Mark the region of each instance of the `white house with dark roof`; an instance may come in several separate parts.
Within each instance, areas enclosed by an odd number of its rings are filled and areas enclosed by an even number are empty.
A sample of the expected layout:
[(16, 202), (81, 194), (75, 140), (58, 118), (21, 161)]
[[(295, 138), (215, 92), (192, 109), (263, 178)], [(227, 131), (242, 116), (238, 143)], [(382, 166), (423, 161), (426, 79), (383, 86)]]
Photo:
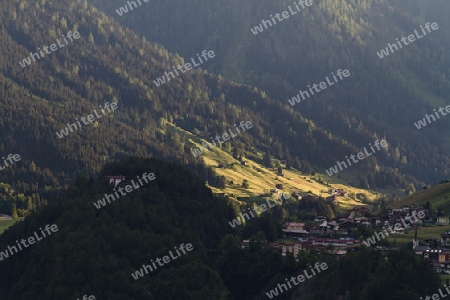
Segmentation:
[(117, 176), (107, 176), (109, 180), (109, 184), (112, 185), (114, 185), (115, 188), (120, 182), (125, 181), (125, 176), (121, 175)]
[(309, 232), (304, 229), (305, 224), (304, 223), (294, 222), (286, 222), (286, 224), (285, 226), (282, 230), (285, 235), (292, 236), (304, 236), (309, 234)]

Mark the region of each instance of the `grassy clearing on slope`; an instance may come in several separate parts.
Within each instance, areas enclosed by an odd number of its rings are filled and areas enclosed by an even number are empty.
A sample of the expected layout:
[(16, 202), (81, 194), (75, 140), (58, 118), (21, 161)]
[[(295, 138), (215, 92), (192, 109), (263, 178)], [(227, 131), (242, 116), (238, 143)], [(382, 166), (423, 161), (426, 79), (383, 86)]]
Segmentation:
[[(419, 227), (417, 231), (417, 237), (419, 241), (427, 239), (433, 239), (440, 238), (440, 234), (446, 231), (450, 230), (450, 225), (448, 226), (433, 226), (421, 228)], [(408, 233), (408, 234), (395, 235), (391, 235), (388, 237), (388, 241), (393, 242), (395, 237), (396, 243), (402, 244), (410, 242), (412, 242), (414, 235), (414, 229), (410, 229)]]
[(19, 219), (13, 220), (15, 219), (9, 219), (0, 217), (0, 234), (1, 234), (8, 228), (14, 224), (19, 221)]
[(450, 216), (450, 183), (442, 183), (444, 184), (439, 184), (427, 189), (419, 191), (391, 205), (395, 208), (400, 207), (404, 205), (425, 205), (428, 200), (431, 205), (432, 210), (436, 210), (440, 207), (443, 209), (446, 216)]
[[(442, 286), (446, 285), (447, 281), (447, 278), (450, 282), (450, 275), (446, 274), (440, 274), (439, 276), (441, 281), (441, 285), (444, 285)], [(445, 293), (445, 290), (444, 291)]]
[[(283, 184), (283, 188), (280, 192), (287, 192), (291, 193), (295, 191), (301, 195), (306, 195), (310, 192), (316, 195), (325, 197), (329, 196), (328, 189), (333, 188), (342, 188), (350, 194), (364, 193), (369, 201), (381, 196), (377, 193), (349, 186), (348, 182), (352, 179), (342, 176), (346, 180), (317, 173), (313, 176), (305, 174), (297, 170), (285, 170), (284, 165), (282, 165), (284, 173), (287, 177), (277, 176), (277, 168), (267, 168), (257, 163), (247, 159), (248, 166), (243, 166), (227, 152), (218, 147), (209, 148), (206, 152), (202, 145), (204, 140), (193, 135), (189, 132), (181, 129), (171, 124), (167, 123), (167, 129), (180, 135), (180, 137), (187, 140), (190, 148), (200, 148), (204, 152), (201, 156), (207, 166), (212, 167), (219, 175), (223, 175), (226, 179), (226, 186), (223, 190), (212, 187), (209, 187), (216, 193), (224, 192), (228, 194), (232, 194), (236, 197), (252, 197), (260, 194), (267, 193), (272, 189), (276, 189), (276, 184)], [(348, 197), (338, 197), (338, 203), (344, 207), (350, 207), (363, 204), (359, 200), (355, 200)], [(249, 188), (245, 189), (241, 187), (244, 179), (249, 182)], [(224, 168), (218, 168), (218, 163), (228, 166)], [(258, 156), (262, 158), (264, 153), (259, 152)], [(279, 162), (273, 158), (272, 161)], [(320, 179), (323, 183), (319, 182)]]

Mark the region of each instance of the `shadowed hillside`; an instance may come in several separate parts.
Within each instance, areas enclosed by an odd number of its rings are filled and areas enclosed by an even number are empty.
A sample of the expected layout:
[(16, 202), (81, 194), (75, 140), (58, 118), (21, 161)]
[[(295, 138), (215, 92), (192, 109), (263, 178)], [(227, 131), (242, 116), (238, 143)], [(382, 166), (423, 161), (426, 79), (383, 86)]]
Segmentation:
[[(293, 1), (252, 0), (244, 2), (235, 0), (225, 2), (212, 0), (205, 6), (198, 1), (156, 0), (134, 8), (122, 0), (88, 0), (96, 7), (149, 40), (160, 43), (170, 51), (178, 53), (188, 60), (204, 49), (214, 49), (218, 55), (202, 67), (212, 72), (218, 73), (242, 83), (253, 85), (265, 91), (269, 97), (274, 98), (291, 111), (298, 112), (331, 135), (360, 148), (379, 138), (385, 138), (389, 144), (389, 154), (377, 157), (370, 163), (397, 168), (403, 174), (410, 174), (428, 183), (438, 182), (448, 175), (450, 141), (446, 134), (450, 127), (450, 118), (443, 117), (419, 130), (413, 125), (426, 115), (449, 104), (450, 83), (448, 76), (450, 61), (444, 50), (450, 47), (449, 19), (450, 3), (446, 0), (438, 0), (428, 3), (418, 0), (403, 1), (365, 0), (312, 0), (312, 5), (281, 21), (272, 22), (269, 16), (291, 9), (297, 11)], [(277, 132), (280, 142), (289, 147), (291, 155), (297, 155), (325, 168), (349, 154), (330, 148), (325, 158), (305, 149), (305, 145), (300, 145), (285, 139)], [(307, 86), (324, 82), (339, 70), (349, 69), (351, 76), (292, 106), (288, 102), (301, 91), (308, 91)], [(395, 51), (382, 59), (376, 54), (390, 44), (419, 30), (427, 22), (436, 22), (439, 28), (416, 41)], [(372, 169), (362, 174), (372, 186), (384, 187), (378, 177), (385, 177)], [(298, 118), (292, 115), (288, 120), (280, 110), (273, 110), (280, 119), (287, 120), (285, 130), (301, 133), (293, 123)], [(272, 24), (255, 36), (251, 31), (263, 21), (268, 19)], [(129, 13), (119, 16), (115, 10), (127, 5)]]
[[(47, 224), (57, 224), (58, 231), (13, 255), (0, 261), (0, 292), (3, 299), (70, 299), (85, 294), (93, 294), (99, 299), (207, 299), (221, 299), (220, 294), (224, 292), (224, 285), (211, 263), (212, 256), (207, 249), (216, 249), (226, 232), (226, 223), (231, 217), (231, 211), (223, 200), (213, 198), (211, 192), (204, 186), (203, 182), (181, 167), (153, 159), (148, 160), (130, 159), (126, 161), (107, 165), (95, 181), (91, 180), (70, 189), (66, 196), (4, 232), (0, 239), (0, 251), (6, 250), (8, 245), (17, 245), (14, 241), (20, 237), (26, 238), (33, 236), (33, 232)], [(155, 180), (99, 209), (95, 208), (93, 203), (111, 191), (106, 175), (122, 174), (131, 179), (149, 172), (155, 173)], [(130, 274), (157, 257), (163, 257), (170, 249), (183, 243), (192, 243), (194, 251), (135, 281)], [(185, 278), (193, 278), (190, 282)]]

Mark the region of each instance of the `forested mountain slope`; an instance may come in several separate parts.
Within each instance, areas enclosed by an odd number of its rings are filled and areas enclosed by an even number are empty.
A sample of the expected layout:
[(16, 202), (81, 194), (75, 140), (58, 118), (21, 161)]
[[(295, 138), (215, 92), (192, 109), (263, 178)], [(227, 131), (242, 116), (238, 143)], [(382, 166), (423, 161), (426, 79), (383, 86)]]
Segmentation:
[[(356, 33), (371, 35), (358, 26), (376, 18), (361, 18), (356, 11), (380, 10), (396, 31), (404, 20), (404, 32), (427, 16), (422, 8), (408, 5), (407, 10), (419, 14), (417, 18), (399, 13), (397, 2), (367, 1), (319, 1), (299, 15), (255, 36), (256, 44), (250, 44), (243, 29), (258, 23), (261, 18), (290, 4), (286, 2), (240, 4), (236, 2), (207, 4), (198, 2), (185, 3), (171, 13), (188, 23), (155, 23), (145, 15), (136, 23), (142, 27), (144, 18), (151, 24), (174, 31), (189, 30), (204, 36), (209, 45), (198, 39), (186, 43), (194, 54), (213, 48), (217, 56), (200, 67), (211, 65), (211, 72), (195, 68), (158, 87), (152, 81), (194, 56), (171, 54), (153, 38), (147, 40), (108, 17), (86, 0), (59, 1), (3, 0), (0, 10), (0, 156), (18, 152), (23, 159), (0, 172), (3, 205), (18, 202), (24, 216), (39, 209), (0, 235), (0, 298), (10, 300), (81, 298), (85, 294), (96, 295), (97, 299), (188, 299), (253, 300), (265, 298), (265, 293), (278, 283), (319, 261), (327, 261), (330, 269), (298, 289), (294, 288), (279, 297), (285, 299), (301, 294), (302, 299), (343, 299), (411, 299), (435, 291), (439, 280), (427, 264), (409, 250), (392, 254), (386, 259), (371, 249), (356, 251), (339, 261), (324, 251), (320, 256), (315, 250), (302, 253), (297, 262), (291, 254), (284, 257), (268, 244), (283, 236), (281, 228), (288, 208), (297, 209), (304, 215), (317, 206), (327, 210), (326, 201), (310, 196), (288, 207), (278, 206), (234, 231), (228, 222), (237, 216), (224, 198), (214, 197), (205, 184), (219, 185), (225, 181), (192, 154), (191, 143), (180, 132), (191, 131), (196, 137), (186, 134), (192, 142), (222, 134), (242, 121), (252, 121), (253, 127), (245, 134), (223, 146), (224, 150), (262, 164), (272, 171), (271, 156), (290, 164), (304, 173), (325, 169), (377, 139), (385, 138), (390, 145), (346, 171), (372, 189), (391, 187), (413, 190), (446, 174), (448, 159), (445, 153), (446, 140), (437, 132), (418, 139), (428, 129), (412, 134), (402, 124), (406, 116), (394, 114), (405, 109), (432, 108), (430, 99), (420, 100), (419, 93), (440, 104), (447, 91), (447, 82), (443, 74), (447, 59), (439, 52), (423, 53), (435, 66), (440, 55), (442, 69), (401, 62), (394, 69), (387, 61), (360, 63), (358, 54), (364, 53), (363, 41)], [(321, 97), (290, 107), (282, 96), (319, 80), (340, 68), (350, 70), (352, 75), (340, 84), (329, 88)], [(157, 176), (154, 180), (102, 207), (92, 204), (113, 191), (106, 176), (122, 175), (133, 179), (151, 171)], [(135, 271), (183, 243), (193, 245), (194, 250), (150, 274), (134, 279)], [(91, 123), (63, 136), (61, 130), (98, 110), (108, 102), (118, 108)], [(56, 232), (13, 254), (11, 248), (52, 223), (59, 227)], [(210, 32), (212, 27), (202, 16), (212, 22), (229, 20), (223, 27), (230, 34), (239, 34), (238, 53), (222, 38), (228, 36)], [(69, 33), (76, 39), (37, 60), (23, 61)], [(298, 17), (301, 31), (282, 34), (281, 27)], [(432, 46), (441, 51), (447, 38), (436, 31)], [(446, 7), (425, 12), (441, 16), (436, 20), (444, 29)], [(41, 192), (64, 191), (64, 195), (51, 201), (41, 197)], [(425, 84), (416, 83), (421, 70), (428, 77), (430, 70), (437, 70)], [(191, 13), (204, 27), (203, 32), (187, 20)], [(243, 84), (214, 74), (223, 71)], [(229, 11), (238, 18), (222, 18), (218, 14)], [(323, 48), (325, 41), (331, 41), (333, 55)], [(297, 41), (289, 46), (284, 53), (283, 39)], [(335, 10), (337, 27), (327, 23)], [(249, 249), (242, 249), (241, 240), (250, 238)], [(413, 71), (408, 78), (400, 70), (406, 66)], [(346, 43), (351, 35), (355, 39), (350, 49)], [(391, 23), (396, 14), (400, 15), (398, 23)], [(366, 102), (374, 103), (367, 113)], [(178, 33), (179, 43), (187, 38)], [(302, 73), (296, 74), (291, 67), (299, 68)], [(405, 95), (412, 97), (406, 106)], [(155, 19), (164, 15), (156, 12)]]
[[(172, 136), (164, 127), (167, 121), (204, 138), (220, 134), (242, 121), (252, 121), (253, 130), (232, 144), (239, 152), (251, 154), (255, 147), (268, 152), (276, 157), (290, 160), (299, 170), (303, 167), (327, 168), (333, 155), (342, 159), (345, 155), (358, 152), (363, 146), (333, 135), (302, 116), (300, 112), (266, 96), (264, 92), (256, 88), (237, 84), (223, 78), (195, 69), (157, 88), (152, 81), (175, 65), (183, 62), (183, 58), (170, 54), (160, 46), (150, 43), (112, 21), (85, 1), (33, 2), (7, 0), (0, 10), (3, 22), (0, 30), (2, 45), (0, 55), (0, 102), (2, 147), (5, 152), (21, 153), (22, 161), (0, 174), (0, 180), (8, 182), (11, 178), (38, 182), (41, 188), (65, 183), (74, 178), (74, 174), (82, 172), (93, 175), (107, 161), (132, 155), (145, 156), (156, 156), (188, 164), (211, 183), (217, 180), (213, 173), (200, 165), (177, 135)], [(396, 147), (390, 147), (386, 150), (361, 162), (350, 171), (368, 178), (372, 188), (394, 185), (405, 189), (411, 182), (417, 185), (421, 182), (408, 174), (404, 175), (389, 166), (395, 158)], [(17, 63), (41, 47), (55, 43), (56, 38), (70, 31), (78, 31), (81, 38), (23, 68)], [(86, 117), (107, 102), (117, 103), (118, 109), (60, 139), (56, 133), (82, 116)], [(370, 142), (381, 136), (366, 130), (359, 130), (358, 135), (360, 141)]]
[[(71, 187), (65, 195), (7, 230), (0, 237), (0, 293), (5, 300), (52, 299), (74, 299), (83, 295), (94, 295), (97, 299), (120, 300), (162, 299), (169, 300), (187, 299), (216, 300), (253, 300), (266, 298), (266, 293), (287, 277), (296, 276), (316, 262), (326, 262), (329, 268), (300, 286), (290, 289), (278, 299), (292, 299), (293, 295), (306, 299), (340, 299), (345, 296), (354, 299), (411, 299), (434, 291), (438, 286), (437, 276), (425, 262), (408, 250), (390, 254), (387, 260), (379, 252), (369, 249), (352, 252), (340, 260), (326, 253), (318, 255), (315, 250), (302, 252), (297, 262), (290, 252), (285, 258), (275, 249), (261, 242), (261, 234), (266, 233), (269, 241), (282, 235), (279, 224), (283, 208), (277, 207), (250, 222), (245, 234), (236, 232), (232, 236), (228, 221), (235, 217), (231, 208), (223, 198), (213, 198), (211, 191), (205, 187), (203, 181), (181, 166), (156, 159), (130, 159), (107, 164), (95, 179), (78, 178), (76, 186)], [(137, 184), (144, 173), (155, 173), (153, 180), (99, 208), (92, 205), (107, 194), (114, 194), (106, 176), (122, 174)], [(169, 255), (170, 249), (175, 258), (146, 273), (139, 269)], [(40, 238), (16, 251), (9, 250), (8, 246), (18, 247), (16, 241), (36, 236)], [(193, 250), (179, 255), (172, 250), (184, 243), (193, 245)], [(57, 230), (44, 236), (39, 228), (44, 228), (56, 225)], [(241, 240), (252, 235), (250, 247), (242, 250)], [(144, 275), (137, 279), (132, 276), (138, 269)]]
[[(200, 1), (157, 0), (145, 3), (121, 16), (115, 11), (128, 3), (121, 0), (88, 0), (107, 14), (154, 42), (159, 42), (170, 51), (179, 53), (186, 58), (193, 57), (204, 49), (213, 49), (217, 53), (216, 58), (202, 67), (244, 83), (254, 85), (267, 91), (269, 96), (278, 100), (311, 120), (334, 136), (346, 140), (360, 148), (378, 138), (386, 138), (389, 144), (389, 157), (376, 157), (377, 162), (399, 169), (401, 173), (411, 174), (433, 185), (448, 175), (450, 140), (445, 134), (450, 129), (450, 119), (443, 118), (419, 130), (413, 124), (439, 108), (448, 105), (450, 60), (446, 52), (450, 45), (449, 21), (450, 3), (445, 0), (439, 0), (428, 3), (418, 0), (405, 1), (365, 0), (313, 0), (311, 5), (297, 13), (255, 35), (249, 30), (260, 25), (261, 20), (270, 20), (269, 16), (289, 10), (288, 5), (295, 11), (294, 1), (251, 0), (247, 1), (209, 1), (207, 5)], [(349, 69), (350, 77), (291, 107), (287, 101), (309, 85), (323, 81), (339, 69)], [(420, 31), (426, 22), (435, 22), (439, 25), (438, 29), (381, 59), (376, 53), (400, 39)], [(331, 150), (323, 161), (312, 153), (304, 153), (300, 147), (292, 146), (291, 155), (301, 153), (307, 159), (324, 167), (342, 159), (341, 153)], [(369, 182), (377, 185), (374, 174), (364, 174)], [(284, 119), (282, 111), (273, 111), (280, 119)], [(287, 120), (294, 129), (292, 118)]]
[[(0, 263), (0, 292), (2, 299), (75, 299), (85, 294), (95, 295), (97, 299), (205, 299), (219, 299), (225, 288), (222, 280), (214, 269), (211, 250), (217, 249), (226, 232), (226, 223), (231, 217), (231, 212), (223, 199), (213, 199), (211, 191), (204, 186), (203, 182), (182, 167), (156, 160), (129, 159), (125, 161), (108, 165), (99, 175), (98, 180), (86, 181), (71, 189), (65, 197), (27, 218), (6, 231), (0, 238), (0, 251), (4, 252), (8, 246), (17, 246), (15, 242), (20, 237), (26, 240), (36, 232), (41, 239), (18, 252), (6, 258), (2, 256)], [(106, 176), (121, 174), (134, 179), (139, 186), (138, 178), (145, 173), (155, 173), (155, 179), (99, 209), (92, 204), (113, 191)], [(191, 243), (194, 249), (179, 257), (173, 249), (172, 254), (177, 258), (149, 274), (135, 280), (131, 274), (157, 257), (168, 255), (168, 251), (184, 243)], [(39, 229), (48, 224), (57, 226), (57, 231), (43, 238)]]

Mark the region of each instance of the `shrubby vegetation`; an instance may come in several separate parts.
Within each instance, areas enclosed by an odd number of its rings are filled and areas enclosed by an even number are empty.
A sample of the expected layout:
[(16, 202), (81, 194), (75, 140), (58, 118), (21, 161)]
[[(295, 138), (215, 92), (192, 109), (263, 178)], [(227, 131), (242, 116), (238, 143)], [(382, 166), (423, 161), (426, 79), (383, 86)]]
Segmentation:
[(4, 183), (0, 183), (0, 214), (4, 214), (11, 215), (15, 219), (28, 216), (30, 213), (35, 212), (39, 208), (47, 204), (47, 200), (43, 199), (41, 200), (39, 193), (26, 193), (30, 195), (25, 197), (25, 193), (18, 192), (21, 190), (24, 190), (22, 186), (18, 186), (19, 191), (15, 191), (9, 184)]

